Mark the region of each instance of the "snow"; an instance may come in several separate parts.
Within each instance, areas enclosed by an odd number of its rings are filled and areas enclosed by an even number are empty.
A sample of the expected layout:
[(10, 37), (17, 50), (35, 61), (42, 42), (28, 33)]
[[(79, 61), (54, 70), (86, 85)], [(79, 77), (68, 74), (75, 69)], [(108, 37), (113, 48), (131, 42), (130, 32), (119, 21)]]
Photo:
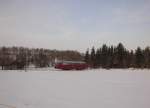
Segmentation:
[(11, 71), (0, 71), (0, 108), (150, 108), (150, 70), (139, 70), (127, 69), (123, 70), (119, 69), (113, 69), (109, 70), (101, 69), (90, 70), (78, 71), (63, 71), (52, 69), (43, 69), (39, 70), (27, 70), (27, 72), (23, 71), (15, 71), (17, 70)]

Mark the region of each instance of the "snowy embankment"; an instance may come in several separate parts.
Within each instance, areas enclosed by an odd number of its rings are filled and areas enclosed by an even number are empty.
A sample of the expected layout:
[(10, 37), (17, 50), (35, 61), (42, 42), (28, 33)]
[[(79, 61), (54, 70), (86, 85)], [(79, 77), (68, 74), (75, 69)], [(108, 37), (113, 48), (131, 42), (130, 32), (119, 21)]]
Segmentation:
[(23, 71), (0, 71), (0, 108), (150, 108), (150, 70), (122, 70), (118, 69), (118, 70), (113, 69), (111, 70), (97, 69), (95, 70), (73, 71), (61, 71), (53, 70), (45, 71), (47, 70), (35, 71), (33, 70), (25, 72)]

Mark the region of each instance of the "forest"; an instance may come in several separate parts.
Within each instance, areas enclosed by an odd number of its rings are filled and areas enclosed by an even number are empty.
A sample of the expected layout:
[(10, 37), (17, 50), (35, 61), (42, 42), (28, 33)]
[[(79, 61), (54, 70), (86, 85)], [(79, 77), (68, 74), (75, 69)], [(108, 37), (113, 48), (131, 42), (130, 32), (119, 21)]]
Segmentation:
[(93, 46), (90, 51), (88, 48), (85, 54), (72, 50), (58, 51), (60, 50), (52, 50), (40, 48), (35, 48), (15, 47), (0, 47), (0, 66), (2, 70), (6, 69), (23, 69), (27, 68), (32, 65), (33, 65), (38, 68), (54, 66), (55, 62), (56, 59), (60, 60), (77, 61), (85, 61), (90, 67), (91, 68), (107, 68), (105, 69), (114, 68), (150, 68), (150, 47), (147, 47), (143, 49), (139, 47), (136, 47), (138, 48), (134, 50), (130, 50), (126, 49), (122, 43), (120, 43), (116, 46), (112, 46), (114, 45), (108, 46), (105, 44), (104, 44), (100, 47), (96, 49)]
[(53, 66), (56, 58), (59, 60), (69, 60), (78, 61), (83, 59), (83, 55), (77, 51), (65, 50), (67, 51), (52, 50), (40, 48), (34, 48), (16, 47), (0, 47), (0, 66), (2, 70), (13, 69), (23, 69), (27, 68), (32, 65), (33, 67), (34, 65), (36, 69), (37, 68), (48, 67)]
[(100, 48), (96, 49), (93, 47), (90, 52), (88, 48), (85, 54), (85, 61), (93, 68), (150, 68), (150, 47), (146, 47), (145, 49), (141, 49), (140, 47), (136, 47), (138, 48), (134, 50), (130, 50), (126, 49), (122, 43), (120, 43), (116, 46), (108, 46), (105, 44), (103, 44)]

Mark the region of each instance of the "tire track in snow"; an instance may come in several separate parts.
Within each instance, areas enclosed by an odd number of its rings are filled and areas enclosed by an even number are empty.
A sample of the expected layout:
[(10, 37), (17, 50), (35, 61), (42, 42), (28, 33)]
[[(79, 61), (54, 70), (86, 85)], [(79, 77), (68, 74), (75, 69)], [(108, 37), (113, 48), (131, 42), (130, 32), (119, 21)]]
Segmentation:
[(16, 108), (16, 107), (9, 105), (4, 104), (0, 104), (0, 108), (1, 108), (1, 106), (4, 108), (4, 107), (7, 108)]

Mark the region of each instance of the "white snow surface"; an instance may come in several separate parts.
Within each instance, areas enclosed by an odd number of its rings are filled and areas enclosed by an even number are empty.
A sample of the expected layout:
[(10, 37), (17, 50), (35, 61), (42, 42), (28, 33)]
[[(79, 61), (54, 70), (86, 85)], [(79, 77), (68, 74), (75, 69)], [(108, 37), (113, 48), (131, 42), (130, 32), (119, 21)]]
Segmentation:
[(139, 70), (127, 69), (123, 70), (121, 69), (112, 69), (108, 70), (102, 69), (87, 70), (81, 71), (63, 71), (52, 69), (44, 70), (27, 70), (27, 72), (23, 71), (9, 70), (11, 71), (4, 71), (0, 70), (0, 108), (150, 108), (150, 70)]

